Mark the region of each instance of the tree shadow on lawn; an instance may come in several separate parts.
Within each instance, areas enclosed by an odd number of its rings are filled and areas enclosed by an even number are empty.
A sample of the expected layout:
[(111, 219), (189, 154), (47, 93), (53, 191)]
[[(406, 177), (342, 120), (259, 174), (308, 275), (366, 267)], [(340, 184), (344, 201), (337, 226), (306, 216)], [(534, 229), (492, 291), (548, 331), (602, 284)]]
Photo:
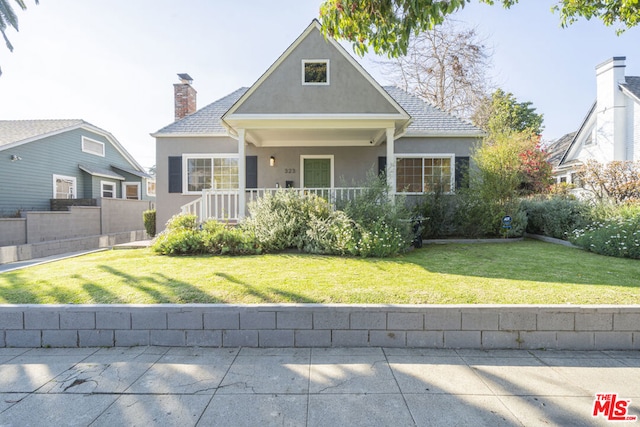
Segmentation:
[(184, 303), (188, 302), (203, 303), (224, 303), (225, 301), (208, 294), (189, 283), (165, 276), (161, 273), (153, 273), (153, 276), (135, 276), (116, 269), (108, 265), (99, 265), (98, 268), (104, 271), (124, 279), (127, 285), (148, 295), (154, 300), (153, 303)]
[(264, 289), (283, 298), (273, 298), (267, 293), (257, 289), (256, 287), (225, 273), (215, 273), (215, 275), (225, 280), (241, 286), (245, 289), (247, 293), (259, 299), (263, 303), (280, 303), (284, 300), (291, 303), (316, 303), (320, 301), (295, 293), (281, 290), (281, 289), (269, 287)]
[(543, 242), (530, 241), (515, 243), (429, 245), (389, 261), (412, 264), (432, 273), (510, 280), (592, 285), (616, 286), (640, 288), (640, 261), (636, 260), (604, 256), (581, 250)]

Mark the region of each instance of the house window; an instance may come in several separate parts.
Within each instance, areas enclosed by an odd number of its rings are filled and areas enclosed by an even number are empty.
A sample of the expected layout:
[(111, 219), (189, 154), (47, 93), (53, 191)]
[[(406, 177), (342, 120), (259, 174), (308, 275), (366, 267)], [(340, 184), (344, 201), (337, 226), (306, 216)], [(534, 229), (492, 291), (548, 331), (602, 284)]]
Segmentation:
[(559, 182), (561, 183), (565, 183), (567, 182), (567, 178), (566, 176), (562, 176), (561, 178), (560, 176)]
[(84, 137), (82, 137), (82, 151), (88, 153), (99, 156), (104, 157), (105, 155), (105, 144), (101, 142)]
[(439, 156), (430, 156), (427, 155), (418, 157), (409, 157), (397, 158), (396, 171), (396, 192), (418, 193), (433, 192), (437, 190), (447, 192), (452, 192), (454, 183), (453, 155)]
[(102, 181), (101, 182), (101, 197), (104, 198), (115, 198), (116, 196), (116, 184), (112, 182)]
[(302, 85), (329, 85), (329, 60), (302, 60)]
[(136, 182), (122, 182), (122, 198), (130, 200), (140, 200), (140, 183)]
[(214, 156), (185, 156), (185, 176), (183, 182), (186, 182), (186, 192), (199, 192), (205, 189), (238, 189), (238, 159), (235, 157), (216, 155)]
[(156, 194), (156, 184), (155, 180), (148, 180), (146, 181), (147, 187), (146, 185), (147, 191), (147, 195), (150, 196), (155, 196)]
[(76, 178), (67, 176), (57, 175), (53, 175), (53, 199), (76, 199)]

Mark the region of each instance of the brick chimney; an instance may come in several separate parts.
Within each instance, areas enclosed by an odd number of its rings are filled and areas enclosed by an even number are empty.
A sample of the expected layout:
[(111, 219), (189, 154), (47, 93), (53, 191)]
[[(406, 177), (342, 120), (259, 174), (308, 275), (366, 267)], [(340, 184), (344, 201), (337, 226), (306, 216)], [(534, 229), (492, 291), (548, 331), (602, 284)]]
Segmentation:
[(174, 99), (175, 121), (179, 120), (195, 112), (196, 110), (196, 91), (190, 84), (194, 81), (187, 73), (181, 73), (177, 75), (180, 79), (180, 83), (174, 84)]

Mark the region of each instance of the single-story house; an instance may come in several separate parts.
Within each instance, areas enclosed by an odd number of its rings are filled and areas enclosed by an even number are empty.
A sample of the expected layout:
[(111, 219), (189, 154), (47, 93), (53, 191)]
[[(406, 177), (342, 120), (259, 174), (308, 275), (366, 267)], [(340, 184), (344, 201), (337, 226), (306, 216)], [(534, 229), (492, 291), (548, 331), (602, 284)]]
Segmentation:
[(593, 159), (603, 163), (614, 161), (640, 161), (640, 76), (625, 76), (625, 57), (614, 57), (596, 66), (596, 82), (597, 96), (578, 130), (565, 135), (552, 144), (548, 148), (556, 182), (563, 182), (579, 184), (577, 172), (587, 160)]
[(0, 120), (0, 188), (0, 216), (16, 216), (22, 211), (49, 211), (58, 199), (74, 199), (64, 204), (83, 204), (79, 199), (89, 199), (86, 203), (102, 198), (116, 198), (142, 200), (155, 200), (155, 179), (145, 171), (115, 138), (112, 134), (82, 120)]
[(384, 170), (390, 187), (400, 193), (421, 194), (431, 191), (438, 182), (452, 192), (460, 182), (460, 174), (468, 164), (471, 149), (484, 133), (471, 124), (450, 115), (395, 87), (381, 87), (337, 41), (321, 35), (319, 22), (315, 19), (251, 87), (243, 87), (201, 109), (196, 110), (196, 93), (189, 74), (179, 74), (181, 82), (174, 85), (176, 121), (152, 134), (156, 138), (157, 192), (157, 226), (160, 231), (172, 215), (182, 212), (193, 212), (204, 218), (235, 220), (246, 215), (248, 202), (278, 188), (288, 187), (319, 193), (328, 198), (349, 197), (366, 181), (368, 173)]

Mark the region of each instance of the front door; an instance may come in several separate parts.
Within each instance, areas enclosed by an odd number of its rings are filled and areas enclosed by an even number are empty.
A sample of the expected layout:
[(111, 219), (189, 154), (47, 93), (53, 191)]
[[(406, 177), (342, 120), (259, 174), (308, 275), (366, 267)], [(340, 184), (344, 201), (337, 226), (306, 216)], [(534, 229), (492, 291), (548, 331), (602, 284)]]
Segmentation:
[(331, 158), (303, 158), (303, 188), (327, 188), (331, 187)]

